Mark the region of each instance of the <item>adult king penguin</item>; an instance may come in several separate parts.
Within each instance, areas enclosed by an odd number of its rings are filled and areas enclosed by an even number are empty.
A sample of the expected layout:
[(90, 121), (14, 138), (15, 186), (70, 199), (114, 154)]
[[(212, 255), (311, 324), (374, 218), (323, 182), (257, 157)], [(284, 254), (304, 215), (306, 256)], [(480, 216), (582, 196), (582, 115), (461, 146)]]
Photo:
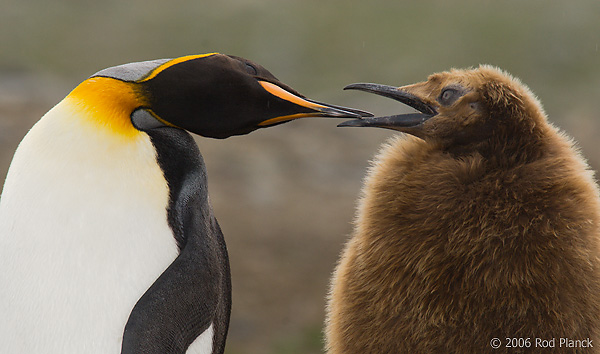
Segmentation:
[(36, 123), (19, 145), (8, 172), (0, 202), (0, 346), (2, 353), (111, 354), (223, 353), (228, 326), (231, 302), (229, 265), (224, 239), (210, 206), (207, 192), (205, 167), (200, 152), (188, 131), (205, 137), (224, 138), (304, 117), (357, 117), (367, 113), (316, 102), (305, 98), (279, 81), (263, 67), (242, 58), (213, 53), (122, 65), (100, 71), (83, 82)]
[(349, 121), (340, 125), (345, 126), (389, 128), (409, 134), (391, 139), (382, 149), (372, 165), (363, 189), (353, 235), (347, 244), (334, 274), (327, 312), (327, 342), (329, 354), (406, 353), (416, 354), (547, 353), (600, 353), (600, 200), (593, 174), (571, 140), (548, 122), (540, 103), (524, 84), (500, 70), (487, 65), (471, 70), (455, 70), (431, 75), (427, 81), (399, 88), (373, 84), (355, 84), (348, 87), (386, 96), (407, 104), (419, 112), (414, 113)]

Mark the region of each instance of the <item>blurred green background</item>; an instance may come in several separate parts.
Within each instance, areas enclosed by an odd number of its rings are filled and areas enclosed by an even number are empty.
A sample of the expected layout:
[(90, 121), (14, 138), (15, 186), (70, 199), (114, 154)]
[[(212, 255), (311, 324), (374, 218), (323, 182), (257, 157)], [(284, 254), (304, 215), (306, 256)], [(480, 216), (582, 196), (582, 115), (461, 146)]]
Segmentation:
[[(344, 92), (340, 88), (354, 82), (374, 82), (398, 86), (424, 80), (432, 72), (487, 63), (501, 67), (524, 81), (541, 99), (551, 120), (575, 138), (594, 170), (600, 168), (600, 0), (469, 0), (453, 1), (431, 0), (408, 1), (306, 0), (165, 1), (83, 0), (3, 0), (0, 6), (0, 180), (4, 178), (15, 147), (32, 124), (82, 80), (101, 69), (122, 63), (216, 51), (246, 57), (263, 65), (284, 82), (313, 99), (370, 110), (378, 115), (397, 113), (406, 109), (392, 100), (357, 92)], [(225, 140), (196, 139), (208, 165), (211, 200), (228, 242), (233, 276), (233, 313), (226, 353), (320, 353), (328, 279), (344, 243), (350, 233), (356, 199), (369, 159), (393, 132), (374, 129), (336, 128), (336, 119), (303, 120)]]

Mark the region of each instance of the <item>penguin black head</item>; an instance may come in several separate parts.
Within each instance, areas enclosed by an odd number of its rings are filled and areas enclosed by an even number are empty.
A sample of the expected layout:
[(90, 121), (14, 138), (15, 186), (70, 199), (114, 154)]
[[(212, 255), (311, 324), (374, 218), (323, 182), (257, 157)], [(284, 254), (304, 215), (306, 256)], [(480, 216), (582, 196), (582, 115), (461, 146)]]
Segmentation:
[(246, 59), (215, 53), (177, 58), (127, 64), (102, 70), (91, 77), (83, 83), (106, 79), (115, 80), (109, 84), (97, 85), (93, 90), (96, 97), (101, 91), (114, 90), (119, 100), (126, 103), (118, 109), (124, 109), (137, 129), (142, 130), (158, 128), (162, 126), (172, 126), (184, 129), (202, 136), (216, 138), (226, 138), (230, 136), (246, 134), (254, 130), (305, 117), (352, 117), (371, 116), (367, 112), (320, 103), (306, 98), (288, 86), (282, 83), (263, 67)]
[(382, 117), (360, 119), (343, 122), (338, 126), (379, 127), (391, 129), (411, 134), (427, 141), (439, 142), (441, 147), (451, 149), (456, 147), (475, 146), (495, 136), (505, 139), (517, 139), (521, 137), (529, 139), (536, 126), (541, 126), (547, 120), (539, 102), (526, 86), (517, 79), (494, 67), (483, 65), (476, 69), (468, 70), (454, 70), (430, 75), (427, 81), (400, 87), (372, 84), (352, 84), (345, 88), (365, 91), (392, 98), (412, 107), (420, 112)]

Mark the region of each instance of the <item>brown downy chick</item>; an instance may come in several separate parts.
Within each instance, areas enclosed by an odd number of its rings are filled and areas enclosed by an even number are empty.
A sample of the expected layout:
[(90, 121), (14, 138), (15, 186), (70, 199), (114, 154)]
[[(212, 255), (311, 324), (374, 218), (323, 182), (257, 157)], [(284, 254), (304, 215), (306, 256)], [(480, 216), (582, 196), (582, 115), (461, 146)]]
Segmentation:
[[(326, 337), (329, 354), (408, 353), (600, 353), (600, 205), (598, 189), (592, 172), (569, 138), (549, 123), (538, 100), (520, 81), (493, 67), (483, 66), (473, 70), (455, 70), (431, 75), (427, 81), (399, 88), (372, 84), (356, 84), (349, 87), (390, 97), (416, 108), (420, 113), (346, 121), (342, 126), (371, 126), (389, 128), (410, 134), (394, 138), (385, 144), (371, 166), (363, 188), (352, 238), (348, 242), (333, 276), (327, 312)], [(561, 338), (576, 341), (564, 343)]]

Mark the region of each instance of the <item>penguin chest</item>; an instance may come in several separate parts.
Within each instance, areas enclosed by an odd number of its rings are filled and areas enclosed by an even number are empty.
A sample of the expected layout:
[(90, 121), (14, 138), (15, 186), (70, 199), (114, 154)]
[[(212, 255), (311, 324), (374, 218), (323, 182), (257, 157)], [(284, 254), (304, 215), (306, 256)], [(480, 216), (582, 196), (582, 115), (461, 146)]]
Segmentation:
[[(112, 137), (105, 131), (92, 131), (86, 124), (66, 130), (64, 124), (74, 124), (57, 118), (65, 115), (60, 103), (33, 128), (20, 145), (13, 160), (0, 202), (0, 264), (3, 270), (0, 276), (0, 312), (3, 318), (0, 322), (0, 337), (7, 352), (82, 353), (119, 353), (125, 324), (135, 303), (177, 256), (178, 250), (167, 221), (168, 187), (155, 157), (155, 152), (148, 136), (142, 133), (132, 138)], [(62, 124), (61, 131), (54, 131)]]

